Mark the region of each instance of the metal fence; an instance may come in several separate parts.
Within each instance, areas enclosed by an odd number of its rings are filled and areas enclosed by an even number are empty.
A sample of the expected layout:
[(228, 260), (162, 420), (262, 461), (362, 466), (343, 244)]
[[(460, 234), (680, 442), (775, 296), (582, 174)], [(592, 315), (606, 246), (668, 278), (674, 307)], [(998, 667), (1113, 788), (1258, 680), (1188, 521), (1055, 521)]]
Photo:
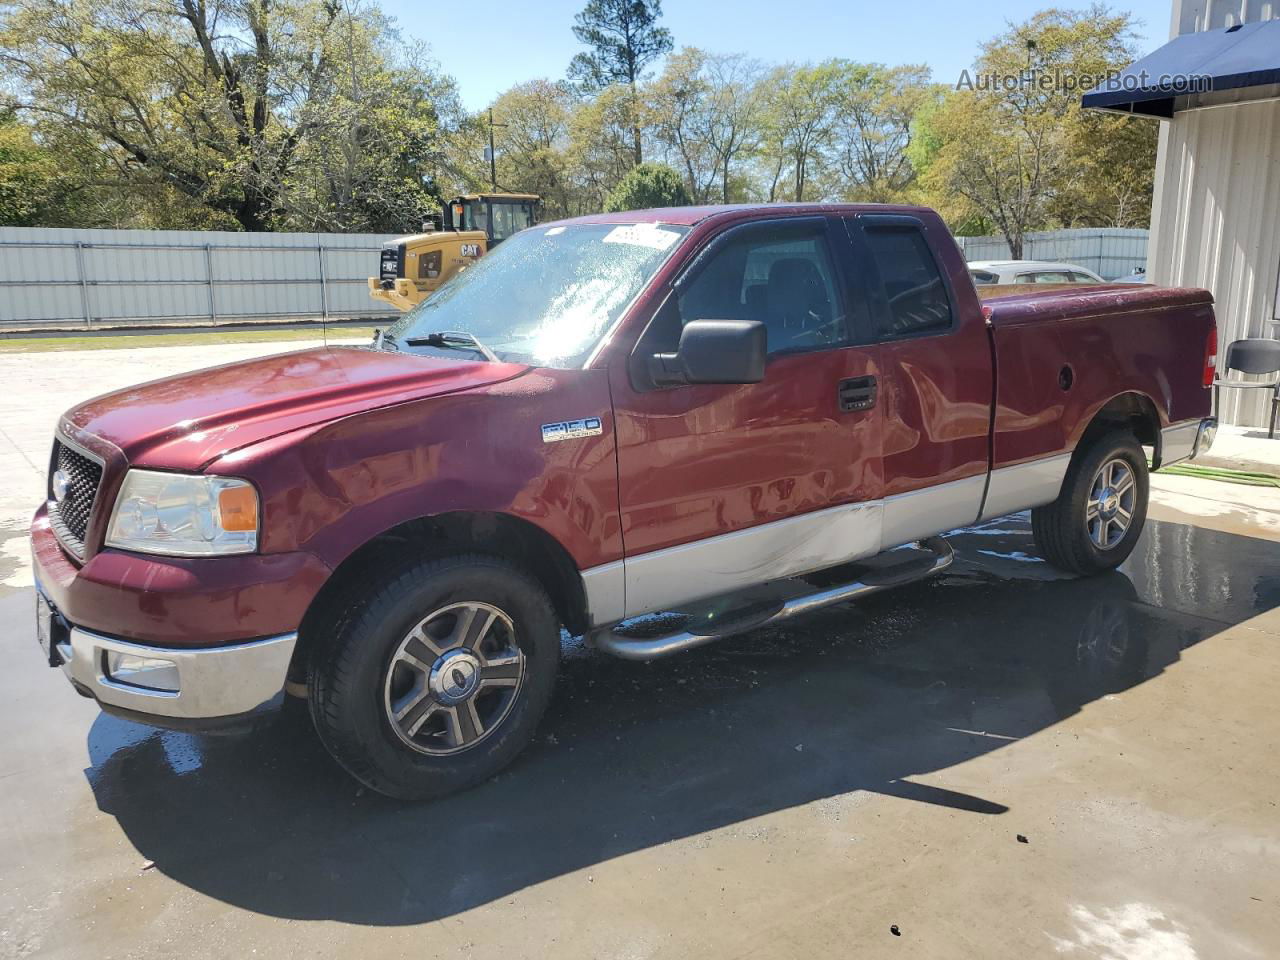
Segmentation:
[[(368, 297), (367, 278), (377, 273), (379, 249), (390, 236), (363, 234), (256, 233), (0, 227), (0, 330), (188, 323), (206, 325), (276, 320), (377, 318), (396, 314), (395, 310)], [(1023, 257), (1076, 263), (1112, 280), (1146, 264), (1147, 231), (1130, 229), (1078, 229), (1028, 234)], [(1001, 237), (961, 237), (957, 240), (969, 261), (1009, 258), (1008, 246)]]
[[(1072, 263), (1091, 270), (1108, 280), (1131, 275), (1137, 268), (1146, 268), (1149, 231), (1145, 229), (1119, 228), (1086, 228), (1029, 233), (1024, 238), (1023, 259)], [(1010, 250), (1002, 236), (957, 237), (967, 261), (1006, 260), (1010, 258)]]
[(388, 236), (362, 234), (256, 233), (0, 227), (0, 330), (188, 323), (204, 325), (280, 320), (382, 317), (397, 311), (370, 298), (366, 278), (377, 274), (379, 249)]

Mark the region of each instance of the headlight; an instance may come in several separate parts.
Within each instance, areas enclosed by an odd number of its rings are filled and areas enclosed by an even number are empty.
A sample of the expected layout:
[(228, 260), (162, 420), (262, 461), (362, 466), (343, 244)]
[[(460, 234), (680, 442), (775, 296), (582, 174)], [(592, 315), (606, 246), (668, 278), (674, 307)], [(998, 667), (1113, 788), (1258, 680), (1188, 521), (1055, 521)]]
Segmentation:
[(164, 555), (193, 557), (250, 553), (257, 549), (258, 499), (254, 486), (243, 480), (214, 476), (176, 474), (131, 468), (127, 473), (116, 500), (106, 538), (107, 547)]

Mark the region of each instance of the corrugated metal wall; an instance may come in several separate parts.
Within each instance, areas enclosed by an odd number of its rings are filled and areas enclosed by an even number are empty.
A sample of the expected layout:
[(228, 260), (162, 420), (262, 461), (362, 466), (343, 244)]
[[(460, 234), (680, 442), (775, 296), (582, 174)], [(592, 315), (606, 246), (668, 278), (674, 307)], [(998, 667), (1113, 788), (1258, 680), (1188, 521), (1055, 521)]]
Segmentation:
[[(1072, 263), (1091, 270), (1108, 280), (1131, 275), (1136, 269), (1145, 267), (1147, 261), (1149, 230), (1128, 228), (1084, 228), (1028, 233), (1024, 239), (1023, 259)], [(1010, 250), (1003, 237), (957, 237), (967, 261), (1002, 260), (1010, 258)]]
[(128, 322), (166, 322), (221, 323), (269, 319), (377, 317), (397, 312), (369, 298), (366, 279), (377, 273), (379, 248), (390, 236), (368, 235), (121, 230), (89, 230), (0, 227), (0, 328), (17, 329), (62, 321), (88, 325)]
[[(1280, 331), (1277, 285), (1280, 281), (1280, 101), (1248, 103), (1180, 113), (1161, 127), (1149, 271), (1155, 283), (1203, 287), (1214, 293), (1218, 320), (1220, 366), (1228, 342), (1249, 337), (1276, 338)], [(1223, 393), (1222, 420), (1254, 426), (1264, 425), (1268, 399), (1261, 390), (1228, 390)]]

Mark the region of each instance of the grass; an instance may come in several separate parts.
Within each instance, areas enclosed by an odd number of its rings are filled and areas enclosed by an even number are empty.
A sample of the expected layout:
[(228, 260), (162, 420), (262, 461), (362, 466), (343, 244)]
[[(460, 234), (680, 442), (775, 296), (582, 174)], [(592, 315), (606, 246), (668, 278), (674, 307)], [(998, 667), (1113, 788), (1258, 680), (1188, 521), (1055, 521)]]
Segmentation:
[(1162, 469), (1158, 472), (1163, 475), (1173, 475), (1224, 481), (1248, 485), (1276, 487), (1280, 487), (1280, 477), (1269, 474), (1243, 471), (1226, 468), (1187, 464), (1176, 464)]
[[(68, 351), (124, 349), (146, 347), (190, 346), (279, 341), (322, 341), (324, 335), (318, 327), (309, 326), (296, 329), (253, 330), (249, 329), (228, 329), (193, 332), (130, 334), (70, 334), (66, 336), (34, 337), (20, 337), (0, 339), (0, 354), (33, 353)], [(328, 328), (328, 338), (346, 340), (372, 339), (375, 327), (342, 327)]]

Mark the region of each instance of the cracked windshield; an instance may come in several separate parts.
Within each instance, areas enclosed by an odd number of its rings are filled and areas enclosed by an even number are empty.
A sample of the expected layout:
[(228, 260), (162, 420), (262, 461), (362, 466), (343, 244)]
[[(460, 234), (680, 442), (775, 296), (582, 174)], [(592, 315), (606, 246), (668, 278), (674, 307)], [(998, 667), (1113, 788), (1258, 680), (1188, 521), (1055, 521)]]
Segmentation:
[(456, 353), (504, 361), (566, 367), (580, 364), (675, 248), (687, 227), (642, 223), (537, 227), (518, 233), (457, 276), (395, 324), (380, 340), (381, 348), (444, 355)]

